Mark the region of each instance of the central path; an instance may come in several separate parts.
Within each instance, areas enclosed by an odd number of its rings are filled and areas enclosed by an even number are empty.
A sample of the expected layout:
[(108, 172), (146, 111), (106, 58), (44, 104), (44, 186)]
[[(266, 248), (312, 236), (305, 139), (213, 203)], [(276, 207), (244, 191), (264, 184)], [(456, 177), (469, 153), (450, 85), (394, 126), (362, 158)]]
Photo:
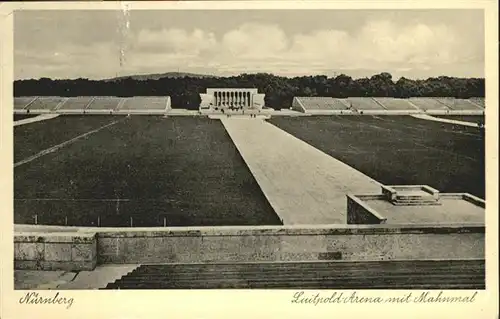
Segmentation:
[(296, 224), (346, 224), (346, 193), (363, 194), (380, 193), (380, 184), (367, 176), (269, 123), (259, 119), (228, 118), (221, 120), (233, 141), (261, 188), (266, 197), (285, 225)]

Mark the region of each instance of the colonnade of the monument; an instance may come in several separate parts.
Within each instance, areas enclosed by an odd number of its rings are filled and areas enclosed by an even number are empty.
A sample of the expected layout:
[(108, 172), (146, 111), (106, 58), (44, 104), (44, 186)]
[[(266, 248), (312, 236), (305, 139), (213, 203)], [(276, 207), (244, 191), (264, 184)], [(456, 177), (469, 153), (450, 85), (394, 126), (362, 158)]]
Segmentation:
[(222, 107), (228, 106), (229, 107), (251, 107), (251, 93), (242, 91), (214, 91), (214, 97), (215, 105)]

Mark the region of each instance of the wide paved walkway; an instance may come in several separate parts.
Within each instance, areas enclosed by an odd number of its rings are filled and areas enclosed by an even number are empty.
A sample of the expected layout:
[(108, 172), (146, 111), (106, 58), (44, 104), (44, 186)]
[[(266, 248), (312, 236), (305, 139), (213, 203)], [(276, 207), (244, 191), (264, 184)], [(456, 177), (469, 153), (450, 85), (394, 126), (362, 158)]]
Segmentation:
[(226, 129), (268, 200), (276, 212), (282, 219), (285, 225), (294, 224), (346, 224), (346, 193), (363, 194), (380, 193), (380, 184), (367, 176), (269, 123), (259, 119), (230, 118), (221, 120)]
[(58, 114), (54, 114), (50, 113), (52, 114), (42, 114), (34, 117), (28, 118), (22, 120), (16, 121), (14, 121), (14, 126), (18, 126), (32, 123), (47, 120), (52, 119), (60, 115)]
[(412, 114), (412, 116), (421, 119), (446, 123), (454, 124), (472, 127), (478, 127), (477, 123), (472, 123), (470, 122), (447, 119), (435, 117), (429, 115), (421, 114)]

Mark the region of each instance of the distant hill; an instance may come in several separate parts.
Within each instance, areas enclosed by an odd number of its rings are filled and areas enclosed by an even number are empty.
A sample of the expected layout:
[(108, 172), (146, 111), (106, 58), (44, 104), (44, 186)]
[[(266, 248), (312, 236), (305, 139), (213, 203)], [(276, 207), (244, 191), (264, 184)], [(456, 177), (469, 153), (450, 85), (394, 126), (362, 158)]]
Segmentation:
[(191, 73), (181, 72), (168, 72), (166, 73), (150, 74), (140, 75), (136, 75), (124, 76), (107, 79), (104, 81), (115, 81), (125, 79), (130, 79), (142, 81), (151, 80), (157, 80), (163, 78), (181, 78), (185, 77), (202, 78), (214, 77), (216, 76)]

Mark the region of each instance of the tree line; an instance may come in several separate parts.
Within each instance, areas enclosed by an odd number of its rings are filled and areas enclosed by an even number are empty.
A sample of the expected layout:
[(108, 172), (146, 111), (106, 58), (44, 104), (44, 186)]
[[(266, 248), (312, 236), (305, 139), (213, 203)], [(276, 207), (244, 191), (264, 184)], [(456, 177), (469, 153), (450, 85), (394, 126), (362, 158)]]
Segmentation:
[(277, 109), (290, 107), (294, 96), (317, 96), (342, 98), (351, 97), (394, 97), (398, 98), (421, 97), (453, 97), (458, 98), (485, 97), (485, 78), (460, 78), (444, 76), (419, 80), (408, 79), (403, 77), (394, 82), (391, 74), (383, 72), (370, 77), (355, 79), (343, 74), (333, 77), (329, 77), (322, 75), (315, 76), (285, 77), (265, 73), (251, 74), (242, 74), (238, 76), (224, 77), (187, 77), (178, 78), (166, 77), (158, 79), (142, 79), (122, 78), (114, 80), (91, 80), (87, 79), (55, 80), (47, 78), (23, 80), (15, 80), (14, 85), (14, 96), (62, 96), (66, 97), (83, 96), (118, 96), (122, 97), (139, 96), (170, 96), (174, 108), (198, 109), (200, 102), (199, 93), (204, 93), (207, 88), (257, 88), (260, 93), (265, 93), (265, 106)]

